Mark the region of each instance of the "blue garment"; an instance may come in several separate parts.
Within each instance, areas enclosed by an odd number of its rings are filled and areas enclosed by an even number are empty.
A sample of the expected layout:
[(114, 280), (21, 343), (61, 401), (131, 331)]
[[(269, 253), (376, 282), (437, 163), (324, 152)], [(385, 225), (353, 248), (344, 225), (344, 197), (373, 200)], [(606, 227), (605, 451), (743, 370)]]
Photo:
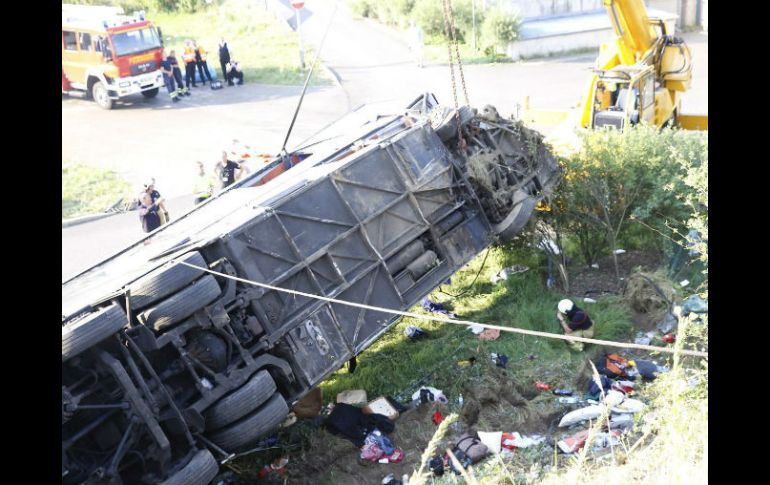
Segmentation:
[(446, 315), (452, 318), (454, 318), (455, 315), (451, 312), (442, 304), (433, 302), (426, 297), (421, 301), (421, 305), (423, 309), (430, 312), (442, 314)]

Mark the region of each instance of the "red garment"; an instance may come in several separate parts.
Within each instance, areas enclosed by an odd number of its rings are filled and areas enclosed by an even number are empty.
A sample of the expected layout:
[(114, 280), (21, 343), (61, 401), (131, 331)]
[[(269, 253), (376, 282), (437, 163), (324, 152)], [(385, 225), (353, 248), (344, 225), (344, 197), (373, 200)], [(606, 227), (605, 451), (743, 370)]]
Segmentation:
[(444, 418), (440, 412), (441, 411), (435, 411), (432, 417), (432, 420), (435, 425), (439, 425), (444, 419)]

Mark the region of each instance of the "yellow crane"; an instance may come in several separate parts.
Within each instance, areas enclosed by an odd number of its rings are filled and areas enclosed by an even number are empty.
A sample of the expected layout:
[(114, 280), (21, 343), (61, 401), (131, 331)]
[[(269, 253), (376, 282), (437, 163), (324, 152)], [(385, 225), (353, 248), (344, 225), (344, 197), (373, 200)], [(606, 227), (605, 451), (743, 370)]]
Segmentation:
[(611, 126), (619, 129), (642, 122), (659, 127), (674, 125), (687, 129), (708, 130), (708, 116), (686, 115), (681, 114), (681, 95), (690, 88), (692, 77), (692, 61), (690, 51), (683, 39), (668, 33), (663, 19), (649, 17), (643, 0), (603, 0), (616, 36), (614, 42), (602, 44), (596, 63), (596, 67), (581, 107), (579, 125), (584, 128), (596, 128)]

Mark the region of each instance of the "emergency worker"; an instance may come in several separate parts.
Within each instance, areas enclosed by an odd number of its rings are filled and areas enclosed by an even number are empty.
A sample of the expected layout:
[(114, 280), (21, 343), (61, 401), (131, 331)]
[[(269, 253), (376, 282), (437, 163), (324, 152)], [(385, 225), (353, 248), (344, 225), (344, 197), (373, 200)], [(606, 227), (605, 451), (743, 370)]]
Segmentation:
[[(557, 317), (566, 335), (570, 335), (579, 337), (592, 338), (594, 334), (593, 323), (587, 313), (578, 307), (570, 299), (563, 299), (558, 304), (558, 308)], [(582, 351), (584, 347), (583, 342), (571, 341), (567, 341), (571, 348), (577, 351)]]
[(185, 42), (185, 48), (183, 54), (183, 60), (185, 64), (185, 79), (186, 87), (189, 89), (192, 83), (192, 87), (197, 87), (195, 80), (196, 58), (195, 50), (190, 39)]
[(183, 95), (190, 96), (191, 94), (189, 89), (184, 85), (182, 76), (177, 59), (175, 55), (175, 51), (171, 50), (168, 59), (172, 69), (174, 78), (178, 87), (177, 91), (179, 95)]
[(196, 63), (202, 84), (206, 85), (206, 78), (210, 82), (212, 82), (212, 78), (208, 68), (206, 60), (207, 58), (207, 54), (203, 47), (199, 46), (194, 42), (193, 43), (195, 50), (195, 57)]
[(165, 86), (173, 102), (177, 102), (180, 100), (178, 96), (179, 94), (178, 90), (175, 86), (175, 82), (173, 73), (173, 69), (170, 61), (171, 57), (171, 56), (164, 58), (163, 57), (160, 63), (160, 67), (162, 72)]

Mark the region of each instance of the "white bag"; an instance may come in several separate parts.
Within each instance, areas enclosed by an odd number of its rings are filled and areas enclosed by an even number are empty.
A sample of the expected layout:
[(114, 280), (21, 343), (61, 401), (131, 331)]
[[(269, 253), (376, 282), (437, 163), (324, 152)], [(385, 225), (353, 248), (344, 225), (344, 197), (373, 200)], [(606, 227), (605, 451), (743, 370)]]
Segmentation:
[(565, 415), (561, 420), (558, 426), (561, 427), (567, 427), (586, 420), (597, 419), (605, 410), (605, 405), (593, 405), (587, 407), (575, 410)]

